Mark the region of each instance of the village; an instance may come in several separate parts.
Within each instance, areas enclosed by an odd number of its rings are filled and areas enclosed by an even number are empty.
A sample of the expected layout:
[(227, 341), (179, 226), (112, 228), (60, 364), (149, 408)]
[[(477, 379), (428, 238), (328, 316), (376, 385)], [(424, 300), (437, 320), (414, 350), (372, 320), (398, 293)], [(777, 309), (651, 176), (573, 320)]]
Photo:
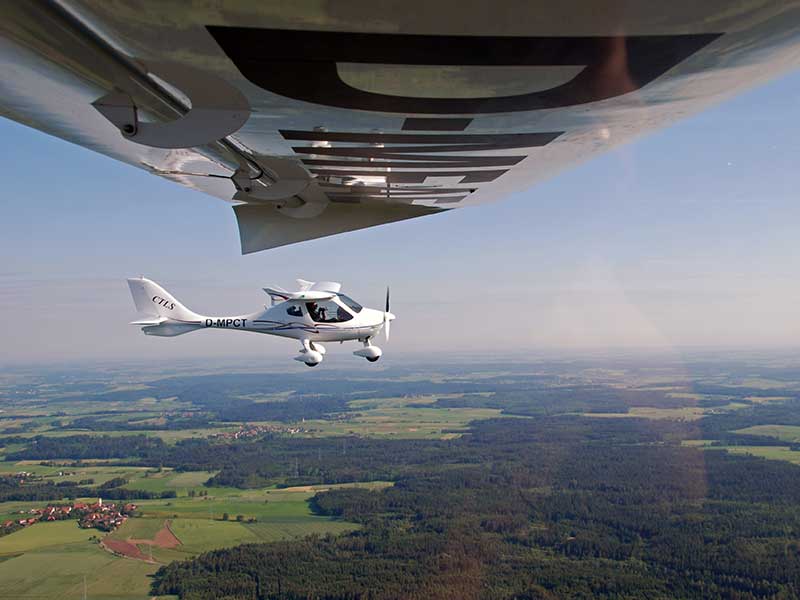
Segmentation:
[(7, 520), (2, 524), (3, 533), (7, 533), (42, 522), (73, 519), (77, 519), (80, 528), (94, 528), (106, 532), (114, 531), (136, 512), (137, 505), (130, 503), (118, 505), (114, 503), (104, 503), (101, 497), (96, 502), (89, 504), (82, 502), (76, 502), (65, 505), (48, 505), (43, 508), (34, 508), (27, 511), (20, 511), (20, 515), (28, 515), (19, 519)]
[(222, 440), (237, 440), (251, 438), (255, 438), (268, 433), (278, 433), (294, 435), (294, 434), (309, 433), (314, 431), (303, 427), (294, 426), (264, 425), (253, 425), (248, 424), (240, 426), (239, 430), (233, 431), (221, 432), (212, 434), (210, 437)]

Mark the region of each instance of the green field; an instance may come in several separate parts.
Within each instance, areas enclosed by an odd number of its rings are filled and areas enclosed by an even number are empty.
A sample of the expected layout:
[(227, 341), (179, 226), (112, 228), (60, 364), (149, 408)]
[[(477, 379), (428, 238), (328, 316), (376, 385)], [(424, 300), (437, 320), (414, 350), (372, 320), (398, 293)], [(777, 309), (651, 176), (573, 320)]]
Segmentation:
[[(121, 539), (151, 539), (162, 526), (165, 519), (170, 519), (172, 530), (182, 543), (180, 552), (191, 554), (245, 542), (272, 541), (301, 537), (312, 534), (340, 533), (355, 528), (354, 524), (334, 520), (312, 514), (307, 502), (317, 491), (341, 486), (316, 486), (280, 489), (241, 490), (230, 488), (209, 488), (211, 495), (206, 498), (182, 498), (166, 500), (148, 500), (138, 503), (143, 517), (130, 520), (111, 536)], [(360, 485), (372, 489), (386, 487), (389, 483), (374, 482)], [(225, 512), (230, 516), (228, 521), (222, 521)], [(244, 521), (236, 522), (237, 515), (242, 515)]]
[(484, 408), (444, 408), (430, 406), (439, 398), (455, 395), (420, 396), (409, 398), (387, 398), (353, 401), (348, 404), (357, 411), (352, 414), (345, 414), (344, 418), (336, 420), (307, 420), (302, 423), (303, 427), (312, 431), (311, 435), (335, 436), (348, 435), (356, 435), (372, 437), (393, 437), (411, 439), (450, 439), (459, 435), (458, 431), (465, 430), (472, 421), (503, 416), (500, 409)]
[[(145, 500), (138, 503), (143, 516), (130, 519), (110, 536), (119, 539), (152, 540), (168, 518), (181, 545), (175, 548), (162, 548), (146, 543), (138, 543), (145, 556), (152, 556), (156, 564), (116, 556), (101, 548), (98, 542), (105, 534), (93, 529), (80, 529), (75, 520), (36, 524), (0, 538), (0, 598), (82, 598), (85, 575), (88, 597), (128, 600), (148, 598), (149, 577), (161, 563), (186, 559), (205, 551), (250, 542), (268, 542), (302, 537), (313, 534), (336, 534), (354, 530), (358, 525), (312, 514), (307, 501), (318, 491), (340, 486), (305, 486), (296, 488), (243, 490), (232, 488), (205, 488), (210, 496), (191, 498), (185, 495), (175, 499)], [(169, 470), (143, 478), (143, 470), (113, 467), (91, 467), (108, 478), (125, 473), (140, 477), (136, 482), (147, 482), (153, 489), (198, 488), (211, 474), (206, 472), (179, 473)], [(18, 511), (43, 506), (43, 502), (3, 503), (1, 512), (14, 519)], [(372, 482), (361, 484), (344, 484), (372, 489), (380, 489), (392, 484), (387, 482)], [(14, 470), (52, 469), (35, 465), (12, 465)], [(244, 522), (236, 522), (236, 515), (244, 515)], [(226, 511), (230, 520), (221, 520)]]
[(282, 489), (272, 488), (245, 490), (234, 488), (205, 488), (209, 496), (192, 498), (185, 496), (172, 499), (144, 500), (137, 503), (144, 517), (201, 519), (214, 520), (221, 518), (226, 511), (231, 519), (235, 519), (236, 515), (242, 515), (245, 519), (255, 518), (261, 521), (270, 521), (275, 519), (298, 518), (313, 521), (321, 518), (310, 512), (307, 501), (318, 491), (344, 486), (351, 487), (358, 486), (376, 490), (392, 484), (386, 482), (369, 482), (371, 483), (334, 485), (306, 486)]
[[(262, 541), (242, 524), (235, 521), (228, 521), (186, 518), (171, 519), (170, 529), (181, 542), (180, 546), (173, 548), (163, 548), (153, 544), (137, 542), (138, 547), (147, 556), (160, 563), (167, 563), (173, 560), (183, 560), (205, 551), (232, 546), (248, 542)], [(165, 518), (135, 518), (128, 521), (110, 536), (117, 539), (142, 541), (153, 540), (157, 532), (165, 526)], [(302, 533), (299, 537), (309, 533)]]
[(169, 490), (175, 490), (179, 495), (186, 495), (189, 489), (200, 489), (206, 481), (216, 473), (203, 471), (189, 472), (177, 472), (170, 469), (163, 469), (160, 473), (138, 473), (123, 487), (133, 489), (157, 492)]
[(792, 442), (796, 442), (800, 441), (800, 426), (774, 425), (758, 425), (734, 431), (736, 433), (767, 436), (776, 438), (782, 441)]
[(148, 575), (155, 571), (156, 566), (137, 561), (118, 558), (103, 550), (96, 541), (102, 534), (95, 530), (80, 529), (75, 520), (46, 523), (39, 523), (0, 539), (0, 561), (1, 598), (81, 598), (85, 576), (88, 598), (108, 598), (133, 599), (146, 598), (148, 589)]
[(712, 414), (745, 408), (750, 405), (740, 402), (731, 402), (723, 406), (707, 407), (701, 407), (693, 406), (677, 408), (633, 407), (626, 413), (582, 413), (582, 416), (596, 418), (619, 418), (623, 417), (634, 418), (662, 419), (686, 421), (692, 421), (697, 420), (708, 414)]
[(86, 487), (97, 486), (113, 478), (122, 477), (134, 481), (145, 478), (148, 471), (152, 470), (145, 467), (118, 466), (106, 464), (76, 467), (68, 466), (51, 466), (39, 464), (39, 461), (22, 461), (20, 462), (0, 462), (0, 474), (24, 471), (37, 475), (55, 483), (66, 481), (78, 482), (82, 480), (93, 479), (94, 483)]
[[(99, 435), (116, 437), (134, 435), (141, 435), (161, 438), (165, 443), (172, 444), (180, 440), (194, 438), (204, 438), (220, 433), (238, 430), (238, 424), (225, 424), (224, 426), (196, 429), (174, 430), (113, 430), (109, 431), (80, 429), (56, 429), (49, 426), (34, 429), (17, 435), (28, 438), (38, 435), (43, 435), (49, 437), (66, 437), (78, 435)], [(131, 417), (128, 413), (125, 417)], [(118, 420), (125, 420), (124, 417)]]
[(130, 518), (120, 527), (115, 531), (105, 537), (125, 540), (129, 538), (140, 539), (152, 539), (156, 534), (164, 525), (164, 519), (152, 518)]
[(795, 464), (800, 465), (800, 452), (793, 451), (787, 446), (720, 446), (712, 448), (710, 446), (707, 450), (715, 450), (719, 449), (728, 451), (730, 453), (756, 456), (765, 458), (765, 459), (786, 461)]
[[(129, 482), (123, 487), (154, 492), (174, 490), (180, 495), (186, 495), (189, 489), (200, 489), (203, 485), (215, 472), (196, 471), (192, 472), (180, 472), (165, 468), (158, 472), (153, 468), (126, 466), (107, 464), (96, 464), (80, 467), (43, 465), (36, 461), (22, 461), (18, 462), (0, 462), (0, 474), (8, 474), (26, 471), (56, 483), (64, 481), (77, 481), (93, 479), (94, 483), (85, 487), (96, 487), (113, 478), (126, 478)], [(102, 491), (98, 489), (98, 495), (102, 497)]]
[(696, 407), (688, 407), (672, 409), (664, 408), (640, 407), (633, 407), (626, 413), (582, 413), (583, 417), (600, 418), (641, 418), (654, 419), (685, 420), (696, 420), (701, 418), (704, 414), (704, 409)]
[(194, 554), (217, 548), (232, 546), (248, 542), (256, 542), (260, 539), (250, 531), (242, 524), (235, 521), (213, 521), (197, 519), (177, 519), (172, 522), (172, 530), (181, 541), (180, 550)]
[(80, 529), (74, 520), (35, 524), (12, 534), (0, 537), (0, 555), (18, 554), (29, 551), (79, 542), (85, 542), (100, 535), (96, 530)]
[(54, 547), (33, 550), (0, 563), (1, 599), (33, 599), (82, 598), (85, 578), (87, 598), (142, 600), (149, 598), (149, 577), (159, 566), (140, 561), (118, 558), (100, 548), (98, 544), (89, 542), (78, 542)]

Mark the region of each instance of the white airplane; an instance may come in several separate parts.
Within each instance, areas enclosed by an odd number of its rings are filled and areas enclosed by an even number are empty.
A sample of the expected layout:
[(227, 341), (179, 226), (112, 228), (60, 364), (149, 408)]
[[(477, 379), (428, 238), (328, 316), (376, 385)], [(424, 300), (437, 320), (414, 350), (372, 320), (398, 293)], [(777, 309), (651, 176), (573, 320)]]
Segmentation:
[(139, 325), (146, 335), (173, 337), (201, 329), (227, 329), (268, 334), (300, 340), (302, 346), (296, 359), (310, 367), (316, 366), (322, 362), (327, 349), (319, 342), (359, 340), (364, 346), (352, 353), (373, 363), (381, 357), (383, 350), (371, 343), (382, 329), (388, 342), (391, 322), (397, 317), (389, 311), (389, 289), (387, 288), (385, 310), (377, 310), (364, 307), (341, 292), (341, 284), (336, 282), (310, 282), (298, 278), (299, 291), (290, 292), (279, 287), (263, 288), (270, 297), (272, 305), (256, 312), (244, 315), (213, 317), (201, 315), (188, 309), (156, 282), (141, 277), (127, 279), (137, 311), (142, 317), (130, 324)]

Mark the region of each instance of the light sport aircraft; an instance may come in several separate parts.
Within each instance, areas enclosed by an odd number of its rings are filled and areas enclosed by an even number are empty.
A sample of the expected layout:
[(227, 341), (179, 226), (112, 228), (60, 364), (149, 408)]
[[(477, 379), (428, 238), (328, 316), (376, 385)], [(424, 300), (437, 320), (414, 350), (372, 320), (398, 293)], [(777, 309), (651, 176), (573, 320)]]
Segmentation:
[(299, 291), (290, 292), (278, 287), (263, 289), (271, 298), (271, 306), (250, 314), (233, 316), (215, 317), (201, 315), (188, 309), (158, 284), (144, 277), (127, 279), (137, 311), (142, 316), (131, 324), (140, 326), (146, 335), (172, 337), (203, 329), (224, 329), (262, 333), (301, 340), (301, 349), (295, 359), (311, 367), (316, 366), (322, 362), (326, 349), (320, 342), (341, 342), (354, 340), (362, 342), (362, 347), (352, 353), (373, 363), (381, 357), (383, 351), (371, 342), (382, 329), (388, 342), (391, 322), (397, 317), (389, 311), (389, 291), (387, 287), (385, 309), (377, 310), (364, 307), (341, 292), (341, 284), (334, 282), (311, 282), (298, 279)]
[(662, 0), (506, 0), (502, 2), (439, 0), (304, 2), (257, 0), (218, 3), (174, 0), (8, 0), (0, 4), (0, 114), (233, 204), (244, 253), (496, 200), (648, 132), (653, 131), (800, 65), (800, 0), (773, 0), (669, 2)]

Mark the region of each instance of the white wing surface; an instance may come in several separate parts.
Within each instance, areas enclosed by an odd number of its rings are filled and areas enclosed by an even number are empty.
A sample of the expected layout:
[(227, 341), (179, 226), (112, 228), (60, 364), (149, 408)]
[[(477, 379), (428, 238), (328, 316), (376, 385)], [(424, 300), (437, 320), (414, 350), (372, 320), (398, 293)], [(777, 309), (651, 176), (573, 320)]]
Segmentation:
[(610, 0), (600, 11), (592, 0), (475, 2), (457, 0), (389, 2), (362, 0), (324, 3), (259, 1), (218, 4), (177, 1), (44, 0), (0, 3), (0, 114), (234, 204), (244, 253), (499, 199), (637, 136), (662, 127), (800, 64), (800, 3), (778, 0), (678, 2)]

